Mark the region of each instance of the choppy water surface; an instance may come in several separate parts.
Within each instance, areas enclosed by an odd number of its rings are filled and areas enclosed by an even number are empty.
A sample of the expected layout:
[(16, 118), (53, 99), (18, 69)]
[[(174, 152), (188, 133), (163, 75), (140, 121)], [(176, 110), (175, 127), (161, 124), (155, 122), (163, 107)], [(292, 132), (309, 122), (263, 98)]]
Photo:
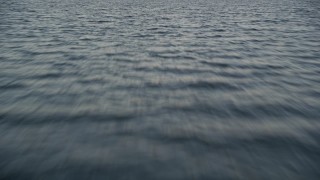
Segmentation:
[(156, 180), (173, 179), (260, 179), (301, 179), (316, 180), (320, 177), (320, 1), (314, 0), (96, 0), (1, 0), (0, 15), (0, 179), (140, 179)]

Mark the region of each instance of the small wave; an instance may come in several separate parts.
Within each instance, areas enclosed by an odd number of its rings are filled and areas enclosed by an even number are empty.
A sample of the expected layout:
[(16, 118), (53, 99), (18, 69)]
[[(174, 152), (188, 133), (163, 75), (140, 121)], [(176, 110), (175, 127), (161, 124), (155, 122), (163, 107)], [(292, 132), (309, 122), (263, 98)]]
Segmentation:
[(218, 90), (239, 90), (239, 88), (237, 85), (233, 85), (229, 83), (224, 82), (220, 82), (204, 81), (198, 80), (200, 81), (190, 82), (179, 82), (165, 83), (161, 83), (149, 82), (145, 83), (145, 87), (150, 88), (169, 89), (181, 89), (185, 88), (192, 89), (199, 89)]
[(5, 90), (6, 90), (21, 89), (26, 87), (26, 85), (21, 83), (10, 83), (2, 85), (0, 83), (0, 89)]

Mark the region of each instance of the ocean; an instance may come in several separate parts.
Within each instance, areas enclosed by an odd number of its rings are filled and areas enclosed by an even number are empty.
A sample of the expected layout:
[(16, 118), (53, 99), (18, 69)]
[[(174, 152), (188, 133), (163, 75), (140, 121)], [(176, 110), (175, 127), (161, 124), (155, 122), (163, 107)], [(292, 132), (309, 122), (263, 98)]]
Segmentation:
[(118, 180), (271, 180), (320, 180), (320, 0), (314, 0), (17, 0), (0, 0), (0, 179), (53, 180), (103, 179)]

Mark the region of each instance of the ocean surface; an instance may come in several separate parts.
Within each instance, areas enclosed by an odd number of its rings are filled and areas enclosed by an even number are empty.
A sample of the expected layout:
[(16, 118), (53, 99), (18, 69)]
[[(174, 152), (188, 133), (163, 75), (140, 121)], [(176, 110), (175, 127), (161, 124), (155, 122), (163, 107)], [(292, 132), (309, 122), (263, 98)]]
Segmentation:
[(108, 180), (304, 180), (320, 180), (320, 0), (0, 0), (0, 180), (77, 180), (81, 179)]

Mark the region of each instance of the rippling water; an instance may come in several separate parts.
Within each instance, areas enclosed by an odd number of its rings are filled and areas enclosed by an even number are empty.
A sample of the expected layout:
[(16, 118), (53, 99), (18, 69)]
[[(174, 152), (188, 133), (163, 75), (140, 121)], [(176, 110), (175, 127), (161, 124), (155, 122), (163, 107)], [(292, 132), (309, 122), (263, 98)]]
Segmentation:
[(156, 180), (173, 179), (177, 180), (198, 179), (280, 179), (320, 180), (320, 1), (314, 0), (127, 0), (0, 0), (0, 179), (140, 179)]

